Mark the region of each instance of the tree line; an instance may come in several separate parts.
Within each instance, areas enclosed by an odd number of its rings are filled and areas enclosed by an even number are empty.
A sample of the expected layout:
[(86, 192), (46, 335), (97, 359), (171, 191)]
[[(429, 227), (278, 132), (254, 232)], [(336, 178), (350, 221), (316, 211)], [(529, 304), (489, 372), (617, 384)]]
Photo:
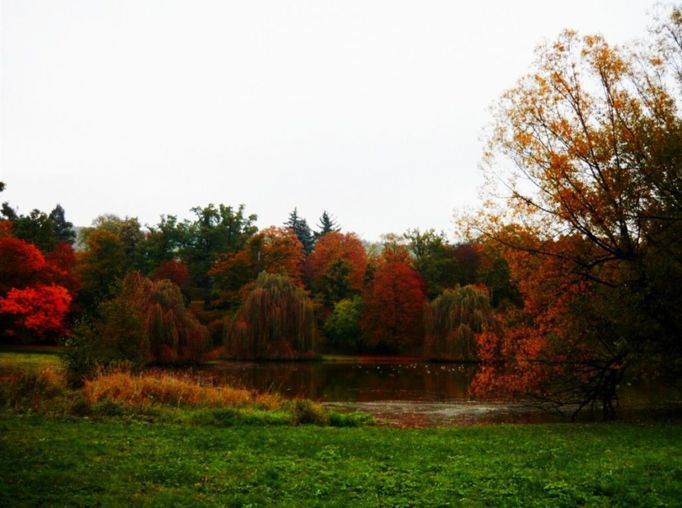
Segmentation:
[(671, 6), (660, 10), (647, 39), (630, 45), (612, 46), (601, 36), (581, 36), (570, 30), (538, 48), (534, 68), (497, 102), (484, 160), (489, 198), (480, 212), (460, 218), (459, 228), (468, 240), (454, 245), (433, 229), (385, 236), (380, 244), (365, 244), (353, 232), (344, 232), (326, 211), (314, 230), (295, 209), (282, 225), (258, 230), (243, 206), (211, 205), (193, 208), (193, 219), (163, 216), (158, 224), (144, 229), (135, 218), (100, 217), (80, 234), (83, 250), (73, 252), (74, 232), (59, 205), (48, 214), (35, 210), (25, 217), (4, 203), (0, 225), (0, 320), (6, 340), (53, 340), (64, 335), (81, 346), (73, 358), (85, 365), (134, 356), (137, 363), (197, 359), (209, 352), (231, 358), (309, 358), (320, 352), (419, 354), (429, 359), (482, 362), (473, 390), (532, 394), (558, 406), (569, 404), (578, 409), (600, 405), (606, 417), (614, 414), (619, 388), (625, 380), (664, 373), (678, 380), (682, 365), (680, 320), (682, 272), (682, 7)]

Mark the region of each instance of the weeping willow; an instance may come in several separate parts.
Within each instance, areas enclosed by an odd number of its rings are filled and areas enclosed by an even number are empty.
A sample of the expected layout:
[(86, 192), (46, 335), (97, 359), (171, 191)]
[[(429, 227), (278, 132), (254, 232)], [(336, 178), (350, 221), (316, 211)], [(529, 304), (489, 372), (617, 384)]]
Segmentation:
[(135, 272), (131, 272), (124, 280), (119, 295), (105, 305), (101, 327), (103, 339), (120, 350), (123, 346), (133, 350), (147, 362), (173, 362), (198, 360), (210, 343), (207, 329), (199, 323), (192, 313), (186, 308), (180, 288), (169, 280), (153, 281)]
[(294, 285), (287, 276), (262, 272), (256, 281), (254, 289), (248, 294), (233, 320), (226, 337), (226, 353), (230, 358), (251, 359), (304, 358), (313, 356), (315, 332), (313, 309), (313, 305), (304, 290)]
[(471, 285), (452, 289), (447, 289), (427, 307), (426, 316), (426, 329), (425, 356), (430, 359), (459, 361), (478, 361), (476, 335), (494, 323), (490, 300), (486, 291)]

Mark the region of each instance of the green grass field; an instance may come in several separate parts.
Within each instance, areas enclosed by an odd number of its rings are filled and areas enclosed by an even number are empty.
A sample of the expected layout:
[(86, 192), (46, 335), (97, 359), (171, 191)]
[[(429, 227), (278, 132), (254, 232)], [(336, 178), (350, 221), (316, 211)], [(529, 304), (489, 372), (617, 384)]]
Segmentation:
[(4, 371), (27, 370), (38, 370), (44, 368), (62, 369), (62, 365), (60, 358), (60, 349), (53, 347), (42, 347), (38, 346), (28, 347), (19, 347), (13, 348), (7, 346), (0, 348), (0, 372)]
[(448, 506), (679, 506), (682, 501), (682, 425), (649, 425), (603, 424), (509, 425), (413, 430), (372, 427), (342, 429), (311, 426), (238, 426), (229, 428), (117, 420), (58, 419), (4, 414), (0, 418), (0, 506), (68, 505), (73, 506), (194, 506), (211, 505), (234, 506)]

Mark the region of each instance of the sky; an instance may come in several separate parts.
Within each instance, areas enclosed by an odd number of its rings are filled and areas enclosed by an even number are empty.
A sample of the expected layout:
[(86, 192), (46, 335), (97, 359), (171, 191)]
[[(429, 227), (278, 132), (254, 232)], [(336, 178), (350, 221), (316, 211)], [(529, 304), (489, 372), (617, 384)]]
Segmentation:
[(244, 204), (247, 212), (259, 214), (258, 227), (283, 224), (293, 207), (313, 226), (326, 209), (344, 229), (374, 242), (384, 233), (433, 228), (453, 236), (453, 210), (480, 207), (482, 135), (491, 118), (490, 109), (500, 95), (531, 69), (534, 48), (570, 26), (582, 33), (601, 33), (614, 44), (645, 36), (654, 2), (633, 0), (513, 1), (244, 0), (240, 1), (175, 0), (0, 0), (0, 178), (7, 186), (0, 198), (27, 214), (33, 207), (49, 212), (58, 202), (65, 208), (68, 221), (83, 227), (103, 213), (137, 217), (142, 224), (157, 224), (161, 213), (191, 218), (190, 207), (211, 203)]

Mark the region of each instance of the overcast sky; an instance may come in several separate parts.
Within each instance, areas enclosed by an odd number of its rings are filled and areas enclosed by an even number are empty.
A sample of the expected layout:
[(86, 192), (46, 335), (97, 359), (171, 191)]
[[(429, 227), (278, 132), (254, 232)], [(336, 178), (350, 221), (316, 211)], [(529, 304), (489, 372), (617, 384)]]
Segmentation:
[(245, 204), (248, 212), (259, 214), (259, 227), (282, 223), (294, 206), (312, 224), (326, 208), (343, 226), (369, 240), (415, 227), (453, 231), (452, 209), (477, 205), (482, 130), (490, 120), (489, 106), (530, 67), (534, 46), (569, 26), (583, 33), (601, 33), (616, 44), (644, 35), (653, 1), (597, 1), (348, 1), (255, 1), (123, 1), (2, 0), (1, 27), (0, 178), (8, 187), (0, 197), (27, 214), (33, 207), (48, 211), (61, 202), (69, 220), (82, 227), (104, 212), (138, 217), (142, 223), (155, 224), (162, 213), (190, 217), (190, 207), (210, 203)]

